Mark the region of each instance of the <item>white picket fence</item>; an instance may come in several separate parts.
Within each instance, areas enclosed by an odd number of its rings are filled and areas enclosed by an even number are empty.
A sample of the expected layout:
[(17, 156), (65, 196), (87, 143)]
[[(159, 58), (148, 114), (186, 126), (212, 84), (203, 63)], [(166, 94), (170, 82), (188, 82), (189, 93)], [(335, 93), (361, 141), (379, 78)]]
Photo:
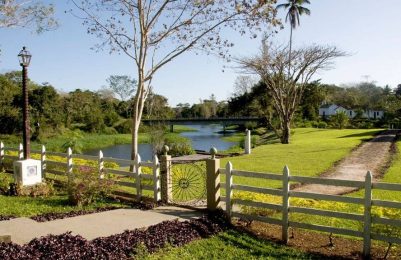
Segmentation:
[[(371, 240), (378, 240), (390, 243), (396, 243), (401, 244), (401, 237), (391, 237), (381, 234), (376, 234), (372, 232), (372, 224), (381, 224), (401, 228), (401, 220), (372, 216), (372, 206), (386, 207), (390, 208), (401, 209), (401, 202), (378, 200), (372, 198), (372, 189), (377, 189), (391, 191), (401, 191), (401, 184), (372, 182), (372, 176), (369, 171), (366, 175), (365, 181), (356, 181), (295, 176), (291, 176), (288, 167), (284, 167), (283, 174), (274, 174), (234, 170), (231, 162), (228, 162), (225, 168), (220, 168), (218, 173), (226, 175), (226, 182), (221, 184), (222, 188), (226, 188), (226, 211), (230, 218), (235, 217), (244, 219), (260, 221), (271, 224), (280, 225), (282, 228), (282, 241), (288, 243), (288, 233), (289, 227), (299, 228), (357, 237), (363, 238), (363, 253), (366, 258), (370, 255), (371, 245)], [(364, 198), (350, 197), (345, 196), (321, 194), (295, 191), (290, 191), (290, 182), (351, 187), (363, 189), (365, 190)], [(290, 197), (347, 203), (363, 205), (364, 209), (364, 214), (358, 214), (291, 206), (290, 201)], [(290, 221), (290, 213), (298, 213), (338, 218), (357, 221), (363, 223), (363, 230), (359, 231), (335, 227)], [(273, 195), (282, 197), (282, 201), (281, 205), (233, 198), (234, 191), (242, 191)], [(248, 186), (234, 183), (233, 176), (282, 181), (282, 189), (267, 188)], [(233, 204), (244, 206), (274, 210), (281, 213), (281, 219), (255, 215), (244, 214), (233, 210)]]
[[(81, 154), (73, 154), (71, 149), (69, 147), (67, 153), (51, 152), (47, 152), (45, 146), (42, 146), (41, 150), (31, 150), (31, 154), (40, 154), (41, 167), (43, 176), (46, 177), (47, 173), (63, 176), (67, 176), (69, 179), (73, 178), (73, 168), (88, 167), (98, 171), (99, 178), (103, 178), (105, 174), (110, 174), (134, 178), (136, 182), (121, 181), (115, 180), (114, 183), (120, 186), (134, 188), (136, 189), (136, 196), (138, 200), (141, 200), (143, 196), (143, 190), (153, 191), (153, 198), (156, 202), (161, 200), (160, 162), (155, 154), (152, 162), (143, 162), (138, 154), (134, 160), (128, 160), (109, 157), (104, 157), (101, 149), (98, 156), (85, 155)], [(0, 143), (0, 166), (5, 160), (9, 159), (13, 161), (23, 159), (23, 147), (21, 143), (18, 148), (5, 147), (2, 141)], [(132, 171), (106, 168), (104, 162), (113, 162), (118, 164), (131, 165), (133, 169)], [(73, 161), (74, 158), (97, 161), (97, 168), (92, 166), (74, 164)], [(65, 162), (55, 161), (50, 160), (46, 157), (50, 155), (65, 158)], [(148, 167), (152, 169), (152, 174), (142, 174), (142, 167)], [(56, 166), (66, 169), (64, 170), (56, 170), (47, 168), (50, 164)], [(141, 180), (152, 180), (154, 185), (144, 185)], [(8, 151), (17, 152), (17, 156), (7, 154)]]

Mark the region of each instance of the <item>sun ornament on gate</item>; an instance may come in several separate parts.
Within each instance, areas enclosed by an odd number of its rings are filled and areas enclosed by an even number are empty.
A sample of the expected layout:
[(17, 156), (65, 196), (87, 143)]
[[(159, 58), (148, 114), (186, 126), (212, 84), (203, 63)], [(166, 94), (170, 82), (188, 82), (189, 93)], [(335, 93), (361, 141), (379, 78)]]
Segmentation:
[(205, 199), (206, 193), (206, 171), (205, 162), (191, 161), (177, 164), (173, 164), (171, 171), (171, 181), (173, 200), (174, 203), (188, 205), (198, 205), (201, 201)]

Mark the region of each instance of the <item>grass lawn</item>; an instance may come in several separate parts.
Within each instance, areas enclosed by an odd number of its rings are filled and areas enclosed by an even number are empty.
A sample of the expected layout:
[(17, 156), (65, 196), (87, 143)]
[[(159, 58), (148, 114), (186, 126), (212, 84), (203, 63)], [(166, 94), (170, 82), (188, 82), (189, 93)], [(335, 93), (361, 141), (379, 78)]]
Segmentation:
[(51, 212), (54, 213), (61, 213), (74, 211), (81, 210), (88, 210), (106, 206), (120, 206), (123, 205), (115, 202), (99, 202), (86, 207), (69, 206), (66, 195), (62, 195), (52, 196), (45, 198), (40, 198), (5, 196), (0, 195), (0, 215), (6, 216), (10, 215), (20, 217), (29, 217)]
[[(284, 166), (287, 164), (292, 175), (309, 176), (317, 176), (332, 167), (334, 163), (345, 157), (349, 152), (363, 141), (371, 138), (381, 130), (351, 129), (337, 130), (327, 129), (305, 128), (299, 128), (294, 130), (290, 144), (285, 145), (278, 143), (264, 145), (257, 147), (252, 150), (252, 154), (243, 156), (227, 158), (222, 159), (221, 163), (221, 167), (225, 167), (227, 162), (231, 161), (234, 169), (250, 171), (267, 172), (281, 174)], [(234, 177), (234, 182), (256, 186), (261, 186), (280, 187), (280, 183), (273, 181), (238, 177)]]
[(142, 259), (224, 259), (322, 259), (322, 256), (307, 254), (286, 246), (274, 243), (266, 240), (262, 240), (245, 233), (240, 232), (233, 230), (229, 230), (229, 231), (222, 233), (211, 238), (195, 241), (181, 247), (165, 249), (157, 253), (142, 257)]
[[(287, 163), (293, 175), (315, 176), (331, 167), (334, 162), (344, 157), (354, 147), (360, 143), (363, 139), (372, 137), (378, 130), (340, 130), (296, 129), (292, 144), (288, 145), (274, 144), (262, 146), (254, 149), (252, 154), (248, 156), (229, 158), (222, 161), (222, 168), (229, 159), (233, 164), (235, 169), (266, 172), (280, 173), (283, 165)], [(292, 198), (290, 204), (294, 206), (360, 214), (363, 214), (363, 205), (350, 204), (334, 202)], [(331, 226), (356, 230), (362, 230), (361, 222), (334, 218), (295, 213), (290, 214), (290, 220), (313, 224)], [(380, 182), (401, 183), (401, 176), (400, 172), (401, 166), (401, 140), (398, 140), (396, 144), (398, 148), (391, 165)], [(233, 195), (242, 199), (272, 203), (281, 204), (281, 197), (251, 193), (244, 193), (236, 191)], [(281, 182), (265, 181), (259, 179), (247, 178), (243, 178), (235, 176), (234, 183), (238, 183), (255, 186), (272, 186), (277, 188), (281, 188)], [(401, 201), (401, 192), (379, 190), (373, 188), (373, 199), (396, 201)], [(274, 217), (281, 218), (281, 214), (276, 214), (271, 211), (256, 210), (256, 208), (245, 207), (244, 210), (249, 210), (250, 213), (274, 215)], [(384, 215), (381, 217), (395, 218), (399, 218), (401, 211), (395, 210), (388, 213), (394, 215)], [(364, 197), (364, 189), (346, 195), (354, 197)], [(373, 214), (380, 214), (380, 207), (373, 206)], [(223, 176), (222, 181), (226, 182)]]

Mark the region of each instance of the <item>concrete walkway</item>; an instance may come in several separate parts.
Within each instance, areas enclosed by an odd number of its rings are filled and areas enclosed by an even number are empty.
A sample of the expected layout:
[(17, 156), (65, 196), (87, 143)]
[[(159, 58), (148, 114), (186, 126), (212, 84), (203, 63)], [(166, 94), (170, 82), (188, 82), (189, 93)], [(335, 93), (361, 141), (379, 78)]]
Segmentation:
[(5, 221), (0, 221), (0, 235), (10, 235), (12, 242), (22, 245), (29, 242), (34, 238), (38, 238), (50, 234), (58, 235), (70, 231), (75, 235), (80, 235), (88, 240), (94, 239), (98, 237), (103, 237), (121, 233), (127, 230), (142, 228), (157, 224), (163, 221), (178, 219), (182, 221), (202, 216), (202, 212), (182, 208), (166, 206), (157, 208), (152, 210), (144, 211), (136, 209), (119, 209), (74, 217), (45, 222), (37, 222), (29, 218), (18, 218)]

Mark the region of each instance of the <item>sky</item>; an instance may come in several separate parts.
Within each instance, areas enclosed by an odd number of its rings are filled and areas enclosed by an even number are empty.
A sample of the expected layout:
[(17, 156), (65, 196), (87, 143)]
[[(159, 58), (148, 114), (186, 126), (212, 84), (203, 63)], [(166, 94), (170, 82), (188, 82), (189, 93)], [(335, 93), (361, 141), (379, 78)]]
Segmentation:
[[(300, 26), (294, 31), (293, 40), (295, 48), (313, 44), (334, 45), (351, 55), (337, 59), (333, 70), (320, 72), (315, 78), (329, 84), (351, 84), (366, 80), (374, 81), (381, 86), (389, 85), (394, 88), (401, 82), (401, 16), (399, 12), (401, 8), (401, 0), (311, 0), (311, 5), (306, 6), (311, 10), (311, 16), (302, 16)], [(0, 28), (0, 73), (20, 69), (17, 56), (23, 45), (27, 47), (33, 55), (29, 71), (29, 78), (38, 83), (48, 82), (60, 91), (67, 92), (80, 88), (95, 91), (106, 85), (106, 79), (111, 75), (129, 75), (135, 78), (136, 69), (133, 61), (124, 55), (110, 54), (106, 51), (98, 52), (91, 49), (99, 41), (94, 36), (88, 35), (80, 20), (65, 12), (73, 7), (66, 1), (46, 0), (47, 3), (54, 3), (60, 26), (57, 30), (37, 35), (26, 29), (8, 29)], [(226, 62), (214, 56), (186, 53), (159, 71), (155, 76), (152, 84), (156, 93), (166, 96), (172, 106), (181, 103), (198, 103), (200, 99), (208, 99), (213, 93), (219, 100), (226, 100), (231, 96), (236, 77), (240, 75), (234, 64)], [(257, 53), (260, 43), (260, 39), (253, 40), (234, 34), (230, 36), (236, 45), (230, 52), (235, 57), (245, 57)], [(289, 39), (289, 25), (284, 23), (285, 28), (272, 39), (276, 44), (286, 44)], [(279, 15), (284, 21), (285, 11), (281, 10)]]

